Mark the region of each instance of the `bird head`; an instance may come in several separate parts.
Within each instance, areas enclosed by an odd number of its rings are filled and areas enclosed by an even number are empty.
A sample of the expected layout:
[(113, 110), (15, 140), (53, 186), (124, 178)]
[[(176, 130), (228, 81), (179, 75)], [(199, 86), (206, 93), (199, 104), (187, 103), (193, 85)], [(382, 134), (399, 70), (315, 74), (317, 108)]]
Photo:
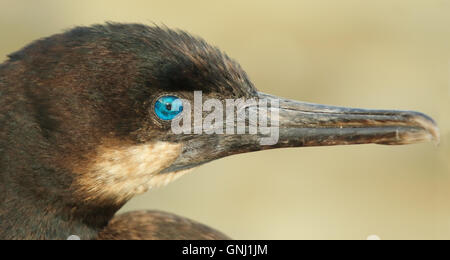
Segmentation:
[[(63, 193), (77, 201), (93, 205), (122, 204), (135, 195), (154, 187), (166, 184), (198, 166), (213, 160), (236, 154), (276, 148), (357, 144), (408, 144), (439, 139), (439, 130), (431, 118), (418, 112), (356, 109), (314, 104), (290, 100), (259, 92), (239, 64), (217, 48), (185, 32), (161, 27), (135, 24), (108, 24), (77, 28), (40, 40), (11, 55), (9, 61), (1, 67), (5, 75), (0, 82), (20, 90), (9, 109), (15, 113), (14, 122), (8, 128), (22, 139), (12, 143), (11, 153), (16, 153), (24, 147), (32, 147), (21, 158), (38, 162), (35, 168), (31, 165), (14, 166), (32, 176), (31, 180), (44, 179), (53, 185), (36, 182), (40, 192), (46, 186), (46, 192)], [(61, 187), (57, 192), (54, 187)]]

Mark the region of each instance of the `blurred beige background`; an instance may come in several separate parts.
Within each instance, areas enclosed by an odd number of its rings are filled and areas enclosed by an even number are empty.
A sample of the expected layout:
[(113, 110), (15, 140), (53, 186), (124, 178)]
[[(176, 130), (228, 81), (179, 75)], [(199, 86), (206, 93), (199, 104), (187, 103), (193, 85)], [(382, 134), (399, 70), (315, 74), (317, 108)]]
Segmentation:
[(160, 209), (186, 216), (217, 228), (237, 239), (365, 239), (370, 235), (376, 235), (383, 239), (450, 239), (450, 0), (386, 0), (370, 1), (344, 0), (248, 1), (238, 0), (216, 1), (150, 1), (59, 1), (34, 1), (0, 0), (0, 60), (35, 39), (57, 33), (76, 25), (88, 25), (106, 21), (156, 23), (184, 29), (205, 39), (218, 46), (240, 62), (260, 90), (286, 97), (313, 102), (355, 107), (418, 110), (433, 116), (441, 127), (442, 141), (439, 147), (429, 144), (396, 147), (369, 145), (363, 146), (307, 148), (267, 151), (230, 157), (205, 165), (174, 183), (136, 198), (127, 204), (123, 211), (139, 209)]

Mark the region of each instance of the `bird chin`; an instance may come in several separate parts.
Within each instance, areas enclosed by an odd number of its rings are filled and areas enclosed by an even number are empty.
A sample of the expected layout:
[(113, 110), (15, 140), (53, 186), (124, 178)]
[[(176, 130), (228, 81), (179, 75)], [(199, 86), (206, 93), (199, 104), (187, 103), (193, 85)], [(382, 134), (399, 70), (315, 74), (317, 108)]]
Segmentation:
[(167, 168), (178, 158), (182, 151), (182, 144), (166, 142), (161, 141), (135, 145), (137, 144), (120, 143), (112, 141), (104, 141), (103, 143), (90, 158), (89, 167), (82, 169), (76, 169), (77, 172), (83, 172), (78, 179), (78, 191), (87, 201), (95, 201), (93, 200), (123, 202), (130, 199), (135, 195), (143, 193), (152, 188), (165, 185), (178, 178), (190, 170), (182, 170), (163, 173), (160, 172)]

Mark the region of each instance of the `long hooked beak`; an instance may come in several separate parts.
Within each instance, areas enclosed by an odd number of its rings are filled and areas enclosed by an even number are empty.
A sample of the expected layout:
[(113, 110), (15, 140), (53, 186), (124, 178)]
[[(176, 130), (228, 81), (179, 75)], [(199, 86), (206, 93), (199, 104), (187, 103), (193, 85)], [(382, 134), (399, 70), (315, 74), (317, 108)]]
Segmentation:
[[(231, 155), (250, 152), (277, 148), (338, 145), (365, 144), (403, 145), (429, 141), (439, 142), (439, 130), (433, 119), (422, 113), (410, 111), (374, 110), (348, 108), (315, 104), (285, 99), (262, 93), (258, 93), (258, 100), (265, 100), (269, 103), (279, 103), (274, 107), (267, 107), (253, 106), (247, 107), (248, 111), (253, 110), (256, 114), (264, 110), (267, 118), (269, 128), (274, 130), (276, 139), (271, 145), (264, 144), (263, 140), (274, 133), (263, 133), (259, 131), (255, 134), (212, 134), (190, 135), (184, 140), (183, 151), (177, 160), (163, 172), (169, 172), (192, 168), (210, 161)], [(270, 125), (276, 114), (275, 127)], [(261, 128), (261, 123), (258, 119), (256, 125)], [(233, 121), (234, 126), (238, 125), (239, 121)]]
[(259, 98), (274, 99), (279, 101), (279, 141), (276, 147), (311, 146), (344, 145), (355, 144), (366, 144), (373, 143), (377, 144), (394, 145), (410, 144), (427, 141), (439, 142), (439, 130), (433, 119), (426, 115), (418, 112), (410, 111), (378, 110), (358, 109), (314, 104), (279, 98), (271, 95), (260, 93)]

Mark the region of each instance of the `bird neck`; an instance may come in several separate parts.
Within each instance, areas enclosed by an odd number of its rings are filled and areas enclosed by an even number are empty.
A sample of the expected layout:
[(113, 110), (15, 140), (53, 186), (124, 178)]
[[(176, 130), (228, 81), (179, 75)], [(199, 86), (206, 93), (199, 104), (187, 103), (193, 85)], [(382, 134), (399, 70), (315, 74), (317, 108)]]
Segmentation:
[(97, 205), (80, 205), (75, 202), (68, 199), (53, 195), (49, 190), (44, 191), (45, 187), (38, 188), (39, 195), (36, 194), (36, 189), (26, 189), (20, 186), (16, 183), (9, 183), (1, 182), (0, 187), (1, 192), (0, 199), (0, 239), (66, 239), (73, 234), (83, 240), (95, 239), (98, 233), (106, 226), (120, 206), (115, 206), (107, 205), (103, 206)]
[(85, 147), (82, 137), (90, 135), (72, 131), (68, 134), (61, 131), (72, 125), (74, 130), (80, 128), (71, 120), (55, 115), (55, 111), (62, 111), (62, 108), (51, 108), (47, 103), (49, 94), (44, 92), (41, 96), (30, 92), (40, 90), (36, 87), (27, 87), (25, 83), (34, 81), (23, 79), (21, 66), (9, 64), (0, 64), (0, 221), (0, 239), (66, 239), (73, 234), (83, 239), (94, 239), (99, 231), (104, 228), (115, 213), (124, 204), (94, 201), (87, 203), (83, 200), (82, 195), (76, 193), (73, 188), (77, 174), (67, 166), (67, 162), (73, 162), (75, 157), (83, 152), (75, 153), (73, 147)]

